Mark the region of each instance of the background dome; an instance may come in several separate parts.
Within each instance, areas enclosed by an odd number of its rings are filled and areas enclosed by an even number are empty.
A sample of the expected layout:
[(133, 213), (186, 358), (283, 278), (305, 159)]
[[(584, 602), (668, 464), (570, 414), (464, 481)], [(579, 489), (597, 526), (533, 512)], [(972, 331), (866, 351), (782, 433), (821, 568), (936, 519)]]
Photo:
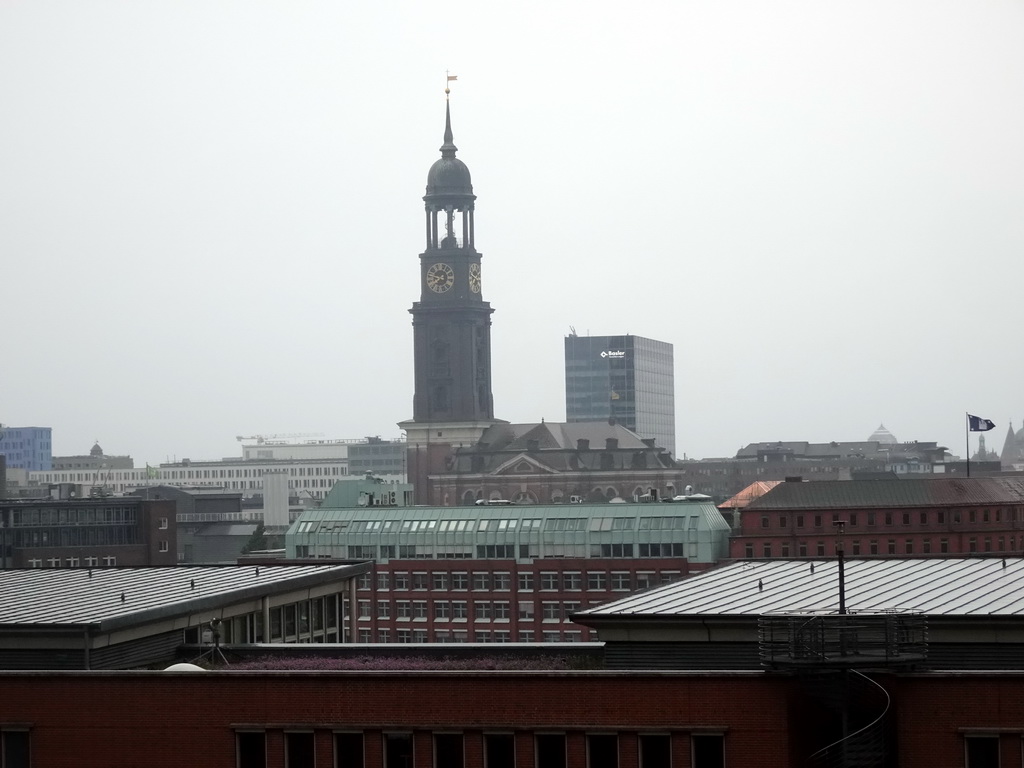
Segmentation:
[(881, 424), (871, 435), (868, 439), (869, 443), (873, 441), (881, 444), (892, 445), (898, 443), (898, 439)]

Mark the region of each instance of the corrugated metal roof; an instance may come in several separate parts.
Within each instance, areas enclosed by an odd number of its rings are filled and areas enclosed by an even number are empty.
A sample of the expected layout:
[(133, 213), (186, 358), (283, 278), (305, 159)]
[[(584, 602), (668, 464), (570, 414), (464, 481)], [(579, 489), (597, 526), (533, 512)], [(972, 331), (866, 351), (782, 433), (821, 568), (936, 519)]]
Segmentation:
[(1004, 478), (987, 477), (983, 478), (950, 478), (795, 482), (781, 483), (748, 505), (747, 510), (792, 510), (803, 509), (913, 507), (951, 505), (1024, 504), (1024, 478), (1018, 477)]
[(211, 601), (229, 602), (255, 590), (270, 594), (300, 587), (311, 578), (318, 581), (344, 578), (352, 569), (352, 565), (310, 566), (245, 566), (182, 566), (161, 568), (25, 569), (0, 570), (0, 624), (45, 624), (54, 625), (103, 624), (117, 620), (144, 619), (144, 614), (158, 612), (163, 615), (184, 614)]
[[(583, 616), (657, 618), (696, 616), (738, 616), (813, 610), (836, 612), (838, 608), (838, 565), (837, 561), (775, 560), (738, 562), (707, 571), (582, 612)], [(1024, 558), (1009, 558), (855, 559), (846, 561), (845, 574), (847, 606), (850, 611), (887, 610), (915, 610), (930, 615), (965, 616), (1024, 616)]]

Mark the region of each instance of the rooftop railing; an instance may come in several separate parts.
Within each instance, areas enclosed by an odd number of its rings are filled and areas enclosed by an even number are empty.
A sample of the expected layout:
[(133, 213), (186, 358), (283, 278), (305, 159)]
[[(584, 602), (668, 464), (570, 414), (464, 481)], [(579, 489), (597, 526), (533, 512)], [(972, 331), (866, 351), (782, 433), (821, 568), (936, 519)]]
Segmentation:
[(759, 652), (762, 665), (771, 668), (837, 668), (905, 666), (921, 662), (927, 658), (927, 619), (919, 612), (881, 611), (866, 611), (841, 614), (829, 612), (808, 611), (761, 615), (759, 619)]

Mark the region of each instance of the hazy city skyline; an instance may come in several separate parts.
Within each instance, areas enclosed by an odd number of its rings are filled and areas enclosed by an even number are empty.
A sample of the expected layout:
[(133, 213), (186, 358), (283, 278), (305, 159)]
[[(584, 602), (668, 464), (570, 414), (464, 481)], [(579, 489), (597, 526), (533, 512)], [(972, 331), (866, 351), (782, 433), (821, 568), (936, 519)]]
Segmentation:
[(139, 465), (175, 458), (207, 459), (240, 454), (235, 435), (316, 432), (329, 437), (398, 436), (396, 423), (413, 415), (411, 303), (417, 299), (425, 180), (442, 140), (445, 72), (451, 72), (454, 141), (473, 175), (484, 298), (494, 306), (492, 337), (495, 416), (512, 421), (564, 420), (563, 338), (568, 332), (643, 335), (674, 344), (677, 456), (728, 456), (750, 441), (863, 440), (882, 422), (901, 440), (934, 440), (963, 456), (965, 410), (996, 421), (987, 446), (999, 450), (1009, 421), (1021, 428), (1023, 360), (1012, 334), (1020, 330), (1024, 191), (1024, 6), (1013, 2), (655, 2), (627, 8), (607, 2), (472, 4), (188, 1), (135, 3), (38, 1), (0, 4), (0, 226), (6, 353), (0, 385), (0, 423), (52, 427), (55, 455), (86, 453), (97, 438), (108, 454), (130, 453)]

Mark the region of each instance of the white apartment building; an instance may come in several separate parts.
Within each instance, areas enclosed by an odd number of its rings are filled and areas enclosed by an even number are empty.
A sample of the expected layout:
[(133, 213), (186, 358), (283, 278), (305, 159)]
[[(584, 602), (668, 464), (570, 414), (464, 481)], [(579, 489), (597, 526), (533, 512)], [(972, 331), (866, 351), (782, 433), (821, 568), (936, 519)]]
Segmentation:
[[(281, 446), (270, 446), (282, 449), (271, 458), (232, 458), (213, 461), (194, 461), (187, 459), (158, 466), (129, 469), (108, 468), (36, 471), (27, 473), (30, 485), (72, 484), (100, 488), (110, 494), (123, 494), (148, 485), (207, 486), (240, 492), (246, 497), (263, 495), (263, 478), (266, 473), (287, 472), (289, 492), (302, 498), (323, 499), (337, 480), (350, 474), (350, 450), (357, 454), (385, 446), (393, 452), (399, 448), (395, 441), (361, 440), (327, 441), (323, 451), (329, 456), (315, 456), (314, 446), (304, 447), (298, 452), (306, 454), (301, 459)], [(390, 481), (405, 482), (404, 472), (374, 472)], [(363, 474), (369, 467), (352, 467), (353, 474)], [(337, 455), (339, 446), (345, 447), (344, 456)]]

